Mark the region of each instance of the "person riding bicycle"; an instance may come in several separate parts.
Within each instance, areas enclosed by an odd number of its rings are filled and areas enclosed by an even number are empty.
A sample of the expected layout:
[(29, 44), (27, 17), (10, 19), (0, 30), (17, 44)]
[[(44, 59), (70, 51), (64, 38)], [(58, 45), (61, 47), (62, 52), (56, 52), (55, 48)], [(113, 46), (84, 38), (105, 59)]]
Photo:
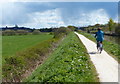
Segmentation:
[[(95, 36), (97, 43), (97, 50), (100, 45), (101, 49), (103, 46), (98, 44), (100, 43), (101, 45), (104, 39), (104, 32), (100, 29), (102, 28), (98, 28), (98, 32), (96, 32)], [(102, 52), (102, 49), (101, 50)]]

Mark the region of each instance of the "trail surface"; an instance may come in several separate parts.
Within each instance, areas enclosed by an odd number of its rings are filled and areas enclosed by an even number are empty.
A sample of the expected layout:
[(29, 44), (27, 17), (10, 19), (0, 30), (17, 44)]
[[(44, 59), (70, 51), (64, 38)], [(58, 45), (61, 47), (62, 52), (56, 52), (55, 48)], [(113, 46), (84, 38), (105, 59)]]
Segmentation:
[(110, 56), (107, 52), (103, 50), (101, 54), (99, 54), (97, 53), (96, 44), (92, 41), (88, 39), (84, 36), (80, 34), (79, 34), (76, 32), (75, 32), (83, 43), (87, 50), (89, 55), (90, 55), (90, 58), (94, 65), (98, 74), (98, 76), (100, 80), (100, 82), (118, 82), (118, 62)]

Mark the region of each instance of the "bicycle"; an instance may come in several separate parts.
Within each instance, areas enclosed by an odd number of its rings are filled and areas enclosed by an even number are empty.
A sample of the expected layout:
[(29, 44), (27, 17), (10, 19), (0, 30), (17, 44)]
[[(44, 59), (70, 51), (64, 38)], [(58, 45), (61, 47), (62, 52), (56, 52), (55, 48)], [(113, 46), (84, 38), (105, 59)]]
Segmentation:
[(103, 50), (103, 46), (102, 42), (98, 41), (97, 44), (97, 49), (100, 54), (101, 54), (102, 50)]

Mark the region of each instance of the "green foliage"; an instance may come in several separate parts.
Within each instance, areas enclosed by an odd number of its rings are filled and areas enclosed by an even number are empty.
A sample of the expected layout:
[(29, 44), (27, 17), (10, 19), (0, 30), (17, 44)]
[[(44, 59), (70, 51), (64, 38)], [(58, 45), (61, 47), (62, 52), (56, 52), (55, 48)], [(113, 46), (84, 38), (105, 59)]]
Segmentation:
[(98, 82), (98, 78), (97, 80), (95, 70), (92, 64), (89, 59), (90, 59), (85, 48), (82, 43), (74, 33), (71, 33), (66, 37), (60, 45), (54, 52), (54, 53), (50, 55), (50, 56), (43, 64), (38, 67), (28, 79), (24, 80), (24, 82), (44, 82), (42, 83), (49, 82)]
[(28, 33), (28, 31), (24, 30), (17, 30), (16, 32), (15, 30), (15, 35), (27, 35)]
[(8, 35), (7, 36), (15, 35), (15, 31), (13, 30), (6, 30), (2, 32), (3, 37), (4, 35)]
[(25, 62), (26, 63), (24, 59), (24, 58), (19, 56), (19, 57), (14, 56), (12, 57), (5, 58), (6, 62), (7, 63), (2, 66), (2, 75), (4, 79), (4, 76), (7, 80), (7, 81), (11, 82), (10, 81), (12, 82), (14, 80), (18, 80), (18, 79), (24, 71), (22, 71), (26, 68), (25, 64), (26, 66)]
[(54, 38), (60, 38), (62, 36), (69, 34), (71, 30), (65, 27), (61, 27), (57, 29), (54, 31)]
[(37, 30), (37, 29), (33, 31), (32, 34), (35, 35), (41, 34), (40, 30)]
[(97, 28), (100, 28), (98, 27), (102, 28), (102, 29), (106, 34), (110, 34), (119, 35), (120, 34), (120, 30), (119, 25), (120, 27), (119, 23), (115, 23), (112, 19), (111, 17), (107, 24), (97, 24), (90, 26), (81, 28), (86, 32), (89, 33), (93, 33), (97, 32)]
[(75, 31), (76, 27), (68, 25), (70, 26), (66, 27), (73, 31)]
[(119, 36), (120, 34), (120, 23), (118, 24), (116, 24), (115, 31)]
[[(5, 59), (5, 64), (3, 64), (3, 69), (2, 67), (3, 71), (3, 75), (2, 73), (4, 79), (8, 79), (5, 81), (10, 81), (17, 80), (17, 79), (21, 80), (22, 76), (23, 73), (27, 70), (35, 66), (37, 60), (41, 61), (43, 56), (44, 56), (50, 52), (52, 47), (53, 43), (55, 44), (56, 40), (52, 39), (48, 40), (47, 40), (40, 43), (35, 46), (32, 47), (24, 51), (18, 52), (15, 56), (7, 57)], [(16, 80), (16, 76), (18, 77)]]
[(113, 20), (112, 19), (111, 17), (108, 23), (110, 33), (115, 27), (114, 28), (115, 25)]
[(41, 34), (40, 30), (36, 29), (32, 32), (30, 31), (32, 30), (28, 30), (22, 29), (22, 30), (18, 28), (17, 30), (11, 30), (9, 29), (2, 31), (1, 35), (2, 33), (2, 36), (9, 36), (22, 35), (30, 35), (31, 34), (36, 35)]

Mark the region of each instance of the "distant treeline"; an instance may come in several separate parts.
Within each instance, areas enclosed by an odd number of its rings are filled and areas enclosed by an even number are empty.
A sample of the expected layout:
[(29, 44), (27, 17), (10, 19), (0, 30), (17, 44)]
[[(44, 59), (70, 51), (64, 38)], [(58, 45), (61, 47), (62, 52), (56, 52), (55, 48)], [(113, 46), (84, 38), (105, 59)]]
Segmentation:
[(97, 30), (99, 27), (102, 28), (102, 29), (105, 33), (107, 35), (120, 35), (120, 23), (117, 23), (115, 22), (110, 18), (107, 24), (100, 24), (90, 25), (87, 27), (81, 27), (80, 29), (84, 31), (89, 33), (93, 33), (97, 32)]
[(2, 35), (4, 36), (8, 35), (6, 36), (17, 35), (21, 35), (34, 34), (41, 34), (41, 32), (52, 32), (54, 30), (51, 28), (47, 29), (49, 28), (41, 29), (35, 29), (34, 27), (34, 29), (23, 27), (6, 27), (4, 28), (0, 28), (1, 32), (2, 30)]
[[(1, 32), (2, 30), (2, 35), (4, 36), (8, 35), (6, 36), (17, 35), (22, 35), (35, 34), (33, 35), (37, 34), (41, 34), (43, 32), (55, 32), (57, 29), (62, 28), (68, 28), (74, 31), (75, 30), (78, 28), (74, 26), (63, 27), (55, 28), (46, 28), (38, 29), (32, 28), (34, 29), (23, 27), (18, 27), (16, 24), (15, 27), (7, 27), (7, 26), (3, 28), (0, 28)], [(61, 31), (60, 30), (60, 32), (61, 32)]]

